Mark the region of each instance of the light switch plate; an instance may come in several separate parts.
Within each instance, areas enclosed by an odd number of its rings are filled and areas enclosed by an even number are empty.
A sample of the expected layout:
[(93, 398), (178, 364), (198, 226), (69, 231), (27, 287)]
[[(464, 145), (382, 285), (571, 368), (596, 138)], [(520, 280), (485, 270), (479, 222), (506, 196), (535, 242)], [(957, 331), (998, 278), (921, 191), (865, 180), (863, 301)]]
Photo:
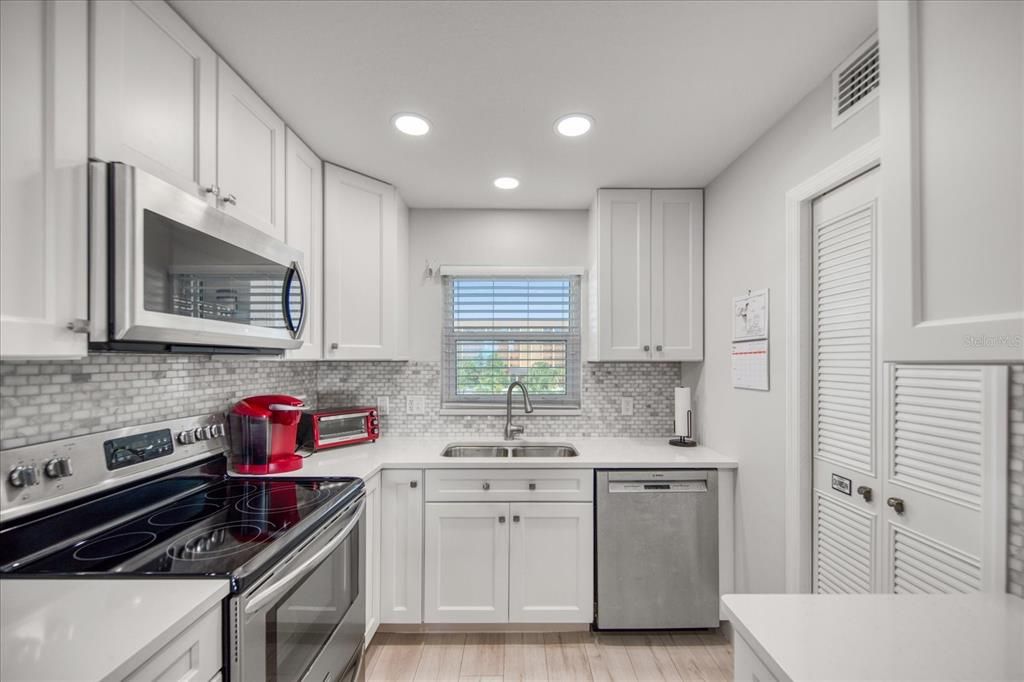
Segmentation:
[(621, 400), (621, 415), (626, 416), (632, 416), (634, 413), (634, 399), (631, 397), (622, 397)]
[(425, 400), (424, 396), (407, 396), (406, 409), (407, 414), (412, 415), (421, 415), (425, 413)]
[(390, 400), (388, 396), (378, 396), (377, 399), (377, 410), (379, 415), (384, 416), (389, 414), (390, 410)]

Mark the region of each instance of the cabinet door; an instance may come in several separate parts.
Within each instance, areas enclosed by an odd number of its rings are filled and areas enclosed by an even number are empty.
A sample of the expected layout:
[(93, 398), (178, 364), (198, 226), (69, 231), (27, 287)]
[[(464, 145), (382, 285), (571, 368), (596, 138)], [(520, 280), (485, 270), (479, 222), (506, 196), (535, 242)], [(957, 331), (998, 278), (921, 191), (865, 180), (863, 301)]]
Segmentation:
[(599, 360), (651, 360), (651, 190), (615, 189), (598, 191), (598, 212), (596, 256), (597, 260), (599, 297)]
[(381, 473), (380, 581), (379, 585), (380, 623), (421, 623), (421, 606), (423, 518), (422, 470), (388, 470)]
[(301, 348), (286, 354), (288, 359), (320, 359), (322, 351), (322, 253), (323, 238), (322, 161), (289, 128), (286, 132), (286, 206), (285, 243), (302, 251), (305, 257), (303, 268), (307, 299), (307, 319)]
[(503, 623), (508, 621), (509, 531), (509, 505), (505, 503), (431, 503), (426, 505), (424, 589), (424, 621), (434, 623)]
[(398, 293), (397, 288), (396, 208), (394, 187), (330, 164), (325, 164), (324, 283), (324, 358), (332, 360), (357, 360), (392, 359), (396, 358), (395, 307)]
[(511, 503), (511, 512), (509, 568), (509, 622), (529, 622), (590, 623), (593, 619), (593, 549), (594, 545), (593, 522), (593, 506), (588, 503)]
[(1024, 2), (918, 2), (896, 1), (879, 3), (879, 44), (884, 71), (879, 102), (882, 153), (881, 192), (883, 246), (880, 250), (881, 277), (886, 293), (881, 319), (883, 361), (988, 362), (1019, 362), (1024, 356), (1024, 147)]
[(366, 481), (365, 490), (366, 498), (366, 541), (365, 545), (366, 559), (364, 564), (365, 578), (366, 623), (364, 644), (368, 646), (378, 628), (380, 621), (380, 561), (381, 499), (380, 488), (381, 474), (376, 474)]
[(652, 190), (651, 229), (651, 311), (653, 359), (671, 361), (698, 361), (703, 359), (703, 190)]
[(186, 190), (205, 197), (204, 188), (216, 184), (217, 58), (212, 49), (164, 2), (100, 0), (93, 3), (92, 32), (92, 124), (91, 157), (106, 161), (117, 161), (136, 166)]
[(87, 217), (86, 186), (88, 131), (88, 12), (86, 2), (16, 2), (0, 2), (0, 193), (4, 197), (0, 202), (0, 353), (4, 357), (74, 357), (86, 355), (87, 336), (70, 331), (66, 326), (74, 319), (87, 317)]
[(285, 240), (285, 127), (283, 122), (270, 108), (224, 61), (220, 59), (218, 72), (217, 158), (219, 199), (221, 209), (278, 239)]

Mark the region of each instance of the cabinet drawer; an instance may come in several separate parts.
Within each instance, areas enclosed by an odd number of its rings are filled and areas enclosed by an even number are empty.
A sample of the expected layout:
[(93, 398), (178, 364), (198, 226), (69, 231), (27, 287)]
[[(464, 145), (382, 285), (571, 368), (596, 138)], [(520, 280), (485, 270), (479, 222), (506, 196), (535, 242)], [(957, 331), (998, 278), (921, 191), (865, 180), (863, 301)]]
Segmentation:
[(432, 469), (426, 471), (426, 498), (427, 502), (485, 501), (591, 501), (593, 496), (593, 472), (589, 469), (493, 469), (482, 470), (462, 469)]
[(210, 610), (133, 672), (124, 678), (130, 682), (157, 681), (200, 680), (211, 680), (222, 670), (222, 646), (221, 611), (219, 605)]

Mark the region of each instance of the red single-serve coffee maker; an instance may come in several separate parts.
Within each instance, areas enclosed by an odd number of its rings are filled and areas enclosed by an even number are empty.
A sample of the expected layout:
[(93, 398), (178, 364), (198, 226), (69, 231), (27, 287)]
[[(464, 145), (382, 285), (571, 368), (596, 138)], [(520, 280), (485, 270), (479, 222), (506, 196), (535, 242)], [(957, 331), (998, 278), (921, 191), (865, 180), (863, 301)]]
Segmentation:
[(263, 475), (293, 471), (302, 468), (302, 457), (295, 453), (297, 430), (304, 404), (301, 399), (285, 395), (249, 396), (233, 406), (228, 415), (230, 454), (230, 466), (234, 472), (246, 475)]

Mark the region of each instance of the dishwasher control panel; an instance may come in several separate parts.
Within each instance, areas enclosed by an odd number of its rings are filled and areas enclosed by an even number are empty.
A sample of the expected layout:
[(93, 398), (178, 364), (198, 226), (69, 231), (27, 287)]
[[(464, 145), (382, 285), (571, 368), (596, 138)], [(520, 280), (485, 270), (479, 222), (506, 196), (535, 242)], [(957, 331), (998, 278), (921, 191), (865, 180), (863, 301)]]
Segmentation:
[(609, 481), (607, 490), (611, 493), (675, 492), (690, 493), (707, 493), (707, 481)]

